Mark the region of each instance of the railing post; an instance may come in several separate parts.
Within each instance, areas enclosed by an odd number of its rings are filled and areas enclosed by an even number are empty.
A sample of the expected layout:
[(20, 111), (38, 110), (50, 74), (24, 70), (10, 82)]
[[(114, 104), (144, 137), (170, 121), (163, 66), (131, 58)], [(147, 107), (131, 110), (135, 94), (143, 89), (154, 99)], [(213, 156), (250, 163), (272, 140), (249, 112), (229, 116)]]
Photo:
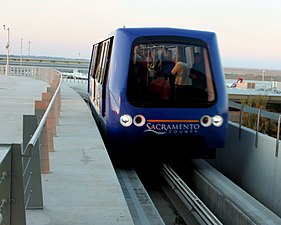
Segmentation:
[[(49, 113), (45, 124), (45, 128), (47, 133), (47, 141), (48, 151), (54, 151), (53, 138), (55, 132), (54, 131), (55, 127), (53, 115), (53, 109), (51, 109)], [(52, 98), (52, 93), (48, 92), (46, 93), (42, 93), (42, 101), (46, 103), (45, 107), (46, 106), (47, 106), (45, 110), (47, 109), (48, 105), (49, 105)]]
[[(50, 173), (49, 154), (49, 149), (50, 149), (48, 145), (48, 135), (46, 123), (44, 126), (39, 138), (40, 144), (40, 158), (41, 172), (44, 173)], [(47, 102), (43, 101), (35, 101), (35, 115), (36, 115), (39, 122), (44, 114), (48, 106)]]
[(279, 143), (280, 139), (279, 141), (280, 133), (280, 127), (281, 117), (281, 113), (278, 118), (277, 131), (276, 144), (275, 157), (278, 157), (279, 149)]
[(240, 141), (241, 137), (241, 132), (242, 128), (241, 130), (242, 125), (242, 121), (243, 113), (244, 105), (242, 105), (240, 110), (239, 125), (239, 132), (238, 137)]
[[(48, 116), (49, 121), (50, 120), (52, 132), (52, 136), (55, 136), (56, 134), (56, 125), (57, 127), (56, 114), (55, 109), (56, 101), (55, 101), (53, 106)], [(53, 95), (54, 95), (55, 91), (55, 89), (48, 87), (47, 88), (47, 92), (49, 97), (50, 95), (49, 102), (50, 102)]]
[(257, 149), (258, 143), (258, 136), (259, 132), (260, 120), (261, 109), (259, 109), (257, 117), (256, 131), (255, 140), (255, 146)]
[[(27, 152), (23, 157), (23, 177), (24, 189), (25, 209), (42, 209), (43, 207), (42, 181), (41, 180), (40, 160), (39, 139), (31, 150), (31, 152)], [(23, 115), (23, 149), (25, 149), (28, 142), (35, 131), (37, 127), (37, 119), (36, 115)]]
[(12, 163), (11, 156), (11, 146), (0, 146), (0, 215), (2, 218), (2, 223), (0, 223), (1, 224), (12, 224), (10, 223), (11, 205), (11, 191), (10, 193), (11, 187), (11, 161)]
[(11, 187), (11, 200), (12, 198), (11, 207), (11, 225), (26, 225), (26, 219), (25, 210), (24, 199), (23, 180), (22, 159), (22, 146), (19, 144), (12, 144), (12, 169), (11, 176), (12, 180)]

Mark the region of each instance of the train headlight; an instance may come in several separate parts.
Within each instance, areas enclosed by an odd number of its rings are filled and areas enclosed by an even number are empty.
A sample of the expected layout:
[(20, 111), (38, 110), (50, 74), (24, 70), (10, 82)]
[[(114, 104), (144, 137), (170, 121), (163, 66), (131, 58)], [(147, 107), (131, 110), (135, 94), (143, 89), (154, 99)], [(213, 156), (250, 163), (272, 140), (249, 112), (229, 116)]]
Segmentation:
[(134, 125), (138, 127), (140, 127), (144, 125), (145, 123), (145, 117), (142, 115), (136, 115), (133, 120)]
[(205, 115), (201, 117), (200, 121), (201, 125), (205, 127), (209, 127), (212, 123), (212, 120), (210, 116), (206, 115)]
[(215, 115), (212, 119), (212, 122), (214, 126), (218, 127), (222, 126), (223, 122), (223, 117), (219, 115)]
[(120, 122), (122, 126), (123, 125), (125, 127), (129, 127), (132, 123), (132, 117), (130, 115), (126, 114), (124, 116), (123, 114), (120, 118)]

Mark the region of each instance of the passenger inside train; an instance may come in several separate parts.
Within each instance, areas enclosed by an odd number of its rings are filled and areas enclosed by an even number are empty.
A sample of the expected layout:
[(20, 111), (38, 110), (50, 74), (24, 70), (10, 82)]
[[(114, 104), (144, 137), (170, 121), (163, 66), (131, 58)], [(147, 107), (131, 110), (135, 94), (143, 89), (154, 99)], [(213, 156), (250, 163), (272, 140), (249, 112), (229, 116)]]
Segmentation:
[(138, 107), (192, 107), (196, 106), (201, 107), (207, 107), (215, 101), (215, 88), (210, 68), (209, 68), (207, 49), (203, 46), (180, 42), (163, 43), (155, 41), (153, 42), (149, 41), (145, 42), (142, 38), (142, 41), (134, 43), (128, 77), (127, 90), (127, 98), (130, 103)]

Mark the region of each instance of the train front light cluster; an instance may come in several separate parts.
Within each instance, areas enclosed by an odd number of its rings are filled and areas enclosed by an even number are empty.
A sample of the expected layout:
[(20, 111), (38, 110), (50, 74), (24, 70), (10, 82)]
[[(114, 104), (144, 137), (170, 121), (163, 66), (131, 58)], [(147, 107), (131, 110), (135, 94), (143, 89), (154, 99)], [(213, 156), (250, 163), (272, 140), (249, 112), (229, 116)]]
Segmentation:
[(129, 114), (125, 114), (120, 117), (120, 122), (122, 126), (127, 127), (131, 126), (132, 124), (132, 122), (135, 126), (140, 127), (144, 125), (146, 121), (144, 116), (139, 114), (140, 115), (136, 115), (133, 119)]
[(212, 119), (212, 122), (214, 126), (218, 127), (222, 126), (223, 122), (223, 117), (219, 115), (215, 115)]
[(125, 127), (129, 127), (132, 123), (132, 117), (130, 115), (126, 114), (124, 116), (123, 114), (120, 118), (120, 122), (122, 126), (123, 125)]
[[(127, 127), (131, 126), (133, 124), (138, 127), (140, 127), (144, 125), (146, 121), (145, 117), (144, 116), (139, 114), (139, 115), (134, 116), (134, 118), (132, 118), (129, 114), (125, 114), (120, 117), (120, 122), (122, 126)], [(223, 117), (219, 115), (216, 115), (212, 117), (208, 115), (203, 115), (200, 120), (200, 124), (204, 127), (208, 127), (212, 125), (216, 127), (218, 127), (222, 126), (223, 122)]]
[(144, 125), (145, 123), (145, 117), (142, 115), (136, 115), (133, 120), (134, 125), (138, 127), (140, 127)]
[(216, 115), (212, 117), (208, 115), (205, 115), (201, 117), (200, 121), (201, 125), (205, 127), (209, 127), (212, 123), (214, 125), (212, 126), (218, 127), (222, 126), (223, 122), (223, 117), (219, 115)]

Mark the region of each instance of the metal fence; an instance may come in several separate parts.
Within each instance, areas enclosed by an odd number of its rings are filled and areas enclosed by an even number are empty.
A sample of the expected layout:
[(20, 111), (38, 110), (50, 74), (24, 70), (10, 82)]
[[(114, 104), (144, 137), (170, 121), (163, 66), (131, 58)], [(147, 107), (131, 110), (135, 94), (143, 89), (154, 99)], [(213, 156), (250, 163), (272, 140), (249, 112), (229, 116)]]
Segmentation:
[(240, 111), (239, 118), (239, 140), (241, 137), (241, 131), (243, 116), (243, 112), (245, 112), (256, 115), (257, 116), (255, 141), (255, 145), (257, 148), (258, 142), (259, 133), (260, 125), (260, 121), (261, 117), (263, 117), (274, 121), (277, 123), (276, 142), (275, 156), (278, 157), (279, 145), (280, 130), (281, 114), (279, 113), (270, 112), (268, 111), (252, 107), (234, 102), (230, 101), (229, 103), (229, 107), (234, 109), (238, 109)]
[(83, 73), (73, 72), (75, 73), (66, 73), (62, 72), (63, 80), (76, 83), (87, 83), (88, 81), (88, 75)]
[[(10, 143), (0, 144), (0, 224), (11, 225), (26, 225), (26, 220), (25, 209), (43, 209), (43, 203), (41, 173), (47, 168), (46, 161), (42, 155), (47, 155), (52, 145), (52, 138), (56, 132), (55, 128), (58, 123), (58, 119), (60, 107), (60, 89), (62, 77), (60, 72), (48, 68), (9, 66), (9, 76), (27, 76), (47, 82), (50, 86), (46, 93), (42, 93), (42, 102), (38, 101), (35, 105), (35, 115), (23, 115), (23, 138), (22, 143)], [(6, 75), (5, 66), (0, 66), (0, 75)], [(36, 105), (45, 107), (39, 107), (36, 111)]]

